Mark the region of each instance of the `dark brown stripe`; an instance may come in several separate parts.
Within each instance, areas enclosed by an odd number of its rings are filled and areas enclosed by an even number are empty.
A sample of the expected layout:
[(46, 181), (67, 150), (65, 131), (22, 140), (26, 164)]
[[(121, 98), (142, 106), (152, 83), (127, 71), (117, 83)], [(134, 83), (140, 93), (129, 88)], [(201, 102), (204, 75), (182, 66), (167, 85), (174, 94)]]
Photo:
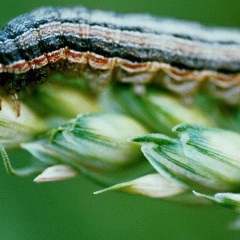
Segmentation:
[[(71, 19), (63, 18), (64, 12), (69, 9), (59, 8), (42, 8), (42, 9), (34, 11), (28, 14), (23, 15), (11, 21), (3, 30), (0, 34), (0, 42), (9, 42), (6, 44), (0, 44), (0, 54), (3, 65), (8, 65), (21, 60), (26, 60), (28, 61), (38, 57), (45, 53), (51, 52), (66, 46), (74, 50), (84, 52), (91, 51), (106, 57), (119, 57), (130, 61), (137, 62), (155, 61), (168, 63), (176, 67), (183, 69), (194, 69), (201, 70), (205, 69), (214, 70), (226, 73), (232, 73), (240, 71), (240, 63), (239, 58), (237, 61), (228, 59), (224, 61), (221, 59), (209, 59), (203, 56), (192, 55), (186, 52), (177, 50), (175, 51), (164, 49), (153, 48), (131, 45), (124, 43), (119, 43), (112, 41), (111, 42), (101, 39), (97, 36), (89, 38), (67, 34), (62, 34), (61, 32), (45, 37), (40, 34), (36, 35), (36, 36), (29, 31), (29, 40), (19, 45), (16, 41), (17, 37), (31, 29), (36, 33), (42, 25), (56, 22), (61, 30), (61, 24), (68, 22), (76, 24), (76, 28), (81, 24), (86, 24), (95, 25), (100, 27), (104, 26), (111, 29), (126, 30), (133, 32), (137, 31), (141, 33), (152, 32), (148, 29), (144, 30), (140, 28), (134, 27), (132, 28), (123, 26), (117, 27), (113, 24), (101, 23), (93, 23), (86, 19), (81, 18), (83, 13), (89, 15), (94, 14), (94, 12), (81, 8), (72, 8), (69, 10), (78, 15), (78, 18)], [(172, 34), (177, 38), (189, 39), (187, 41), (194, 39), (190, 36), (182, 36), (178, 34)], [(225, 42), (223, 39), (221, 42), (224, 42), (229, 45), (229, 41)], [(163, 34), (158, 32), (157, 35)], [(211, 48), (210, 43), (208, 48)]]

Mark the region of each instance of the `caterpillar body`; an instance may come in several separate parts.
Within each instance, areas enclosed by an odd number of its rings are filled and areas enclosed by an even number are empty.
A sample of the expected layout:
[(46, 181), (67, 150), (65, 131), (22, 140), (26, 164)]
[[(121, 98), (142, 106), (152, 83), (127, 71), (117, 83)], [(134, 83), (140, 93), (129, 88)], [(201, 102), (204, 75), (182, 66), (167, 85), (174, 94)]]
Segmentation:
[(44, 81), (51, 71), (61, 70), (82, 75), (89, 79), (89, 84), (97, 88), (115, 80), (140, 86), (152, 83), (159, 84), (180, 95), (191, 94), (200, 88), (207, 87), (213, 94), (229, 103), (236, 104), (240, 102), (240, 30), (215, 27), (206, 27), (196, 23), (137, 14), (120, 14), (95, 10), (89, 10), (82, 7), (65, 8), (59, 7), (44, 7), (17, 17), (9, 22), (0, 33), (0, 94), (10, 94), (17, 103), (17, 92), (21, 89), (33, 84)]

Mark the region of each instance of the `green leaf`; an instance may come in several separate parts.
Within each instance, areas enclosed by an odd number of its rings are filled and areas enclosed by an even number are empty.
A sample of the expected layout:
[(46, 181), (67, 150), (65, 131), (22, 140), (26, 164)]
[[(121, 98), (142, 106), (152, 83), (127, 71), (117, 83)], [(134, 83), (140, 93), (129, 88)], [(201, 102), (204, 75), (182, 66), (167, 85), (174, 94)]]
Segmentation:
[(158, 134), (152, 134), (137, 138), (134, 138), (133, 141), (142, 143), (142, 151), (147, 159), (160, 174), (177, 179), (195, 189), (207, 191), (238, 191), (240, 188), (240, 147), (240, 135), (233, 132), (220, 129), (204, 127), (196, 125), (187, 124), (183, 124), (173, 128), (180, 134), (180, 139), (171, 138)]
[[(107, 114), (93, 113), (89, 114), (79, 115), (76, 119), (72, 120), (68, 123), (57, 128), (41, 136), (41, 138), (33, 142), (23, 144), (22, 147), (28, 151), (41, 161), (49, 165), (54, 165), (63, 164), (69, 166), (77, 172), (84, 174), (100, 182), (110, 183), (114, 176), (126, 176), (125, 172), (127, 172), (131, 177), (131, 172), (126, 171), (126, 168), (131, 169), (133, 173), (144, 160), (140, 150), (140, 146), (128, 140), (134, 136), (146, 134), (146, 130), (141, 125), (131, 118), (118, 114)], [(140, 168), (139, 168), (142, 173), (141, 166)]]
[(163, 177), (159, 174), (150, 174), (145, 176), (144, 176), (128, 182), (121, 183), (105, 189), (95, 192), (95, 194), (104, 193), (104, 192), (113, 191), (121, 191), (133, 194), (138, 194), (153, 198), (166, 198), (173, 197), (173, 196), (181, 194), (187, 190), (187, 188), (179, 183), (175, 181), (167, 179)]
[(198, 197), (202, 198), (211, 202), (219, 204), (225, 207), (232, 208), (239, 211), (240, 209), (240, 193), (218, 193), (212, 196), (207, 194), (200, 193), (195, 191), (192, 192)]
[(173, 132), (171, 132), (171, 128), (177, 124), (186, 122), (191, 123), (196, 123), (210, 126), (214, 123), (208, 119), (208, 115), (200, 111), (194, 105), (190, 106), (184, 105), (180, 100), (180, 99), (162, 92), (149, 87), (145, 93), (141, 95), (135, 93), (132, 87), (124, 86), (120, 84), (117, 84), (110, 87), (102, 94), (101, 101), (103, 106), (109, 111), (117, 112), (126, 114), (136, 119), (141, 122), (148, 127), (151, 131), (155, 132), (164, 133), (169, 135), (173, 135)]
[(71, 168), (66, 165), (55, 165), (45, 169), (42, 173), (35, 178), (34, 181), (35, 182), (39, 183), (46, 182), (58, 181), (67, 179), (75, 177), (79, 175), (78, 173)]
[(43, 120), (41, 119), (25, 105), (21, 103), (21, 112), (19, 117), (16, 116), (16, 113), (11, 105), (7, 101), (3, 101), (2, 105), (3, 109), (1, 110), (0, 119), (0, 133), (1, 131), (0, 140), (0, 144), (7, 148), (12, 147), (18, 147), (21, 143), (29, 141), (35, 139), (37, 135), (41, 132), (46, 130), (47, 126)]

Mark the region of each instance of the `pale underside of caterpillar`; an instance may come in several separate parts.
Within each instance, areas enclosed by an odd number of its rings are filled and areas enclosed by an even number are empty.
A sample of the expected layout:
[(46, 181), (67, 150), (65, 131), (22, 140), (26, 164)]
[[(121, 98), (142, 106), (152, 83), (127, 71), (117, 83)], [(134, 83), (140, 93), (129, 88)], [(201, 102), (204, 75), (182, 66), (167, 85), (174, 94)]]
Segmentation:
[(231, 104), (240, 104), (240, 30), (215, 27), (205, 27), (196, 23), (182, 21), (137, 14), (119, 14), (94, 10), (89, 10), (82, 7), (65, 8), (57, 7), (44, 7), (17, 17), (8, 23), (0, 33), (0, 94), (10, 94), (15, 102), (16, 108), (19, 108), (17, 97), (17, 91), (45, 80), (50, 72), (59, 70), (79, 74), (89, 79), (89, 85), (94, 86), (95, 90), (107, 84), (113, 80), (129, 83), (137, 87), (152, 83), (159, 84), (180, 95), (184, 96), (194, 93), (198, 89), (208, 89), (213, 94)]

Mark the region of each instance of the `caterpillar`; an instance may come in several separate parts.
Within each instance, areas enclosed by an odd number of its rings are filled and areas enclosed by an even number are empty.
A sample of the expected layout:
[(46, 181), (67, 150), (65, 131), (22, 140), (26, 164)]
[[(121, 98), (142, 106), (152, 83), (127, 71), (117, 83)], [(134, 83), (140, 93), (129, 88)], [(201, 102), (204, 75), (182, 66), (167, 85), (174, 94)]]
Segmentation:
[(240, 100), (240, 30), (203, 26), (197, 23), (138, 14), (121, 14), (96, 10), (91, 10), (81, 7), (43, 7), (19, 16), (7, 23), (0, 33), (0, 94), (10, 94), (15, 103), (17, 109), (19, 109), (17, 94), (21, 89), (44, 81), (52, 71), (74, 72), (89, 79), (89, 84), (96, 89), (106, 85), (113, 80), (131, 84), (137, 88), (152, 83), (161, 85), (173, 92), (182, 96), (186, 96), (206, 87), (212, 94), (231, 104), (238, 104)]

